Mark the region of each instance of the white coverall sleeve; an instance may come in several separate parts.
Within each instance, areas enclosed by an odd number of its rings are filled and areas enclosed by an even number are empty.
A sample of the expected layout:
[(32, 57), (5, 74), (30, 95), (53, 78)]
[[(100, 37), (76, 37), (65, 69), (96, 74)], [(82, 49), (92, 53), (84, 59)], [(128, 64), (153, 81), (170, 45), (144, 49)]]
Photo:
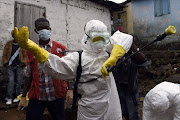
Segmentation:
[(149, 95), (149, 99), (148, 97), (152, 110), (156, 111), (154, 112), (162, 113), (167, 112), (165, 111), (169, 108), (170, 102), (169, 104), (169, 100), (166, 95), (165, 92), (158, 91), (154, 93), (150, 96)]
[(56, 55), (49, 53), (49, 57), (47, 61), (41, 64), (39, 64), (39, 66), (45, 73), (49, 74), (52, 78), (64, 80), (70, 80), (75, 78), (76, 76), (77, 67), (79, 63), (79, 56), (78, 52), (73, 52), (75, 53), (70, 53), (65, 56), (61, 58)]
[(173, 120), (180, 120), (180, 93), (176, 95), (174, 99), (174, 101), (175, 111)]
[(160, 93), (154, 93), (153, 89), (151, 92), (146, 95), (143, 103), (143, 120), (158, 120), (157, 118), (157, 114), (159, 113), (163, 113), (168, 109), (169, 105), (169, 101), (167, 97)]
[(113, 45), (117, 45), (115, 44), (122, 46), (126, 53), (127, 53), (131, 47), (133, 40), (133, 36), (125, 33), (119, 32), (121, 31), (117, 31), (111, 36), (110, 41), (111, 44), (108, 44), (106, 47), (106, 51), (107, 49), (108, 53), (110, 53), (113, 47)]

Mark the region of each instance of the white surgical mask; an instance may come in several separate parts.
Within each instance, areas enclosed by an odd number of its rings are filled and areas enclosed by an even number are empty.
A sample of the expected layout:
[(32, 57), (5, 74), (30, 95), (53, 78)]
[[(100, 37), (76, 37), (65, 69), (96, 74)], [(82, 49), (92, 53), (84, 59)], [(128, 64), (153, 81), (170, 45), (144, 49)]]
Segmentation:
[(46, 41), (44, 40), (49, 40), (49, 39), (51, 35), (50, 30), (45, 29), (41, 29), (43, 30), (38, 31), (38, 34), (40, 39)]
[(101, 51), (105, 49), (105, 45), (104, 45), (100, 43), (98, 44), (91, 44), (92, 49), (95, 53), (99, 54)]

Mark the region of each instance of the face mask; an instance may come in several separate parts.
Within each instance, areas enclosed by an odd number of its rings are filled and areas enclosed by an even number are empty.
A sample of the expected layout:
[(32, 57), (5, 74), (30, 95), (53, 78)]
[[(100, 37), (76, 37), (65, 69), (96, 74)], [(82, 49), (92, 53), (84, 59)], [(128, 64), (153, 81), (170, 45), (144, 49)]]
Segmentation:
[(105, 49), (105, 46), (101, 43), (97, 43), (99, 44), (91, 44), (92, 49), (95, 53), (99, 54), (101, 51)]
[(50, 31), (51, 30), (43, 29), (39, 31), (38, 30), (38, 34), (40, 39), (45, 41), (48, 40), (49, 40), (51, 34)]

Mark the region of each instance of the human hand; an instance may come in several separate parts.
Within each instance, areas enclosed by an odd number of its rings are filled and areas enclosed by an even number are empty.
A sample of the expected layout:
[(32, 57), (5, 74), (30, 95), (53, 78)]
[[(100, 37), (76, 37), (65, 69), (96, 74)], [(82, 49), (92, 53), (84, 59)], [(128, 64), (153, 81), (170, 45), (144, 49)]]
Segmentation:
[(28, 42), (29, 34), (28, 27), (24, 26), (20, 29), (19, 31), (17, 27), (14, 27), (14, 37), (15, 41), (19, 44), (19, 46), (26, 49), (28, 46)]
[(28, 39), (29, 35), (28, 27), (23, 26), (18, 32), (18, 28), (16, 27), (14, 28), (14, 32), (15, 40), (19, 45), (20, 47), (25, 49), (26, 50), (27, 50), (33, 54), (38, 62), (40, 63), (44, 63), (48, 59), (49, 55), (47, 51), (41, 48), (35, 43), (32, 40)]
[(109, 68), (114, 64), (116, 64), (113, 62), (117, 60), (113, 57), (109, 57), (111, 58), (108, 58), (108, 61), (107, 59), (103, 65), (102, 65), (101, 69), (101, 73), (103, 78), (106, 79), (106, 76), (109, 76), (109, 71), (108, 73), (107, 68)]
[(125, 54), (125, 50), (119, 45), (114, 45), (112, 50), (111, 53), (110, 57), (105, 61), (101, 68), (101, 73), (103, 78), (106, 79), (106, 76), (109, 76), (109, 71), (108, 73), (107, 68), (109, 68), (116, 64), (117, 60)]
[(26, 107), (26, 97), (22, 97), (18, 105), (17, 111), (18, 109), (18, 111), (21, 110), (22, 107)]

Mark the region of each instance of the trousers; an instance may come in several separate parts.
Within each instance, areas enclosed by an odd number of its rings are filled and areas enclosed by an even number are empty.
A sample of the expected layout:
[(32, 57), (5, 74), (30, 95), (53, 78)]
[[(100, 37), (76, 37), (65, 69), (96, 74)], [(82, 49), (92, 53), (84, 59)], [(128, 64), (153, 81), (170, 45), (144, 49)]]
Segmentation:
[[(135, 105), (133, 98), (128, 89), (128, 85), (123, 84), (123, 85), (118, 86), (118, 91), (121, 105), (122, 113), (126, 120), (139, 120), (138, 107), (138, 105)], [(134, 93), (136, 101), (137, 102), (138, 102), (139, 96), (138, 90), (135, 92)]]
[(16, 96), (15, 96), (16, 98), (19, 94), (20, 96), (22, 82), (23, 78), (23, 67), (19, 66), (11, 66), (13, 67), (8, 67), (7, 70), (8, 80), (7, 89), (6, 98), (11, 99), (13, 98), (14, 84), (15, 82), (16, 84), (16, 91), (15, 89)]
[(54, 120), (65, 120), (64, 104), (64, 98), (58, 98), (58, 99), (51, 101), (47, 101), (33, 100), (29, 100), (29, 102), (26, 115), (26, 120), (42, 120), (43, 115), (45, 108), (47, 108), (53, 119)]

